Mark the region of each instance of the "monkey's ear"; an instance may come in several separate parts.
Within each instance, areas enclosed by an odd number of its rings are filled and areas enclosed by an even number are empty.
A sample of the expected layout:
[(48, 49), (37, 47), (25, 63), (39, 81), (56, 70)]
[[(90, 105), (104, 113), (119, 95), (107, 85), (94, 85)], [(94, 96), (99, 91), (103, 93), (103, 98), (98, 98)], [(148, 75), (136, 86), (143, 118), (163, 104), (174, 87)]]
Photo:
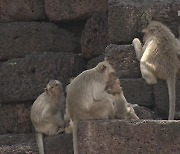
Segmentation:
[(48, 92), (47, 88), (44, 88), (44, 91), (47, 92)]
[(108, 58), (106, 56), (104, 59), (105, 62), (109, 63)]
[(103, 72), (105, 71), (106, 67), (105, 65), (101, 65), (100, 68), (100, 72), (104, 73)]

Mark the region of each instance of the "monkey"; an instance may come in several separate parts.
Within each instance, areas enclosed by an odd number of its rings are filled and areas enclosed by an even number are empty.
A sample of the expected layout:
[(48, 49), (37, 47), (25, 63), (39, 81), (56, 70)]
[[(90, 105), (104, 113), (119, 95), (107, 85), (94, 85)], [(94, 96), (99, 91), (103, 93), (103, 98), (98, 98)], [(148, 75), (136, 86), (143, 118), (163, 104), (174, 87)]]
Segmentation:
[[(133, 107), (138, 105), (134, 104), (136, 105), (128, 103), (125, 98), (123, 93), (122, 88), (120, 85), (120, 82), (118, 78), (113, 75), (115, 74), (110, 74), (110, 77), (108, 82), (105, 88), (106, 91), (111, 94), (114, 95), (116, 100), (113, 102), (114, 108), (114, 109), (116, 113), (114, 118), (121, 119), (139, 119), (139, 118), (135, 113)], [(66, 106), (66, 113), (64, 117), (65, 121), (69, 122), (66, 125), (65, 131), (67, 134), (71, 134), (73, 130), (73, 125), (72, 120), (71, 120)], [(66, 93), (68, 89), (70, 84), (66, 86)], [(71, 78), (70, 83), (71, 83), (74, 78)], [(116, 98), (117, 96), (117, 100)]]
[(157, 21), (151, 21), (147, 27), (143, 30), (144, 34), (143, 41), (144, 41), (144, 45), (142, 46), (140, 41), (138, 38), (134, 38), (132, 42), (132, 43), (134, 47), (137, 59), (140, 61), (140, 68), (142, 76), (145, 80), (147, 84), (156, 84), (158, 79), (165, 80), (167, 84), (169, 97), (169, 113), (168, 120), (173, 120), (174, 118), (175, 111), (176, 91), (175, 93), (176, 77), (177, 73), (180, 67), (180, 62), (177, 55), (178, 50), (178, 42), (173, 34), (168, 27)]
[(113, 95), (107, 93), (105, 90), (106, 85), (111, 75), (112, 77), (115, 72), (114, 68), (110, 65), (108, 61), (104, 60), (106, 61), (101, 62), (95, 67), (91, 69), (83, 71), (83, 72), (73, 79), (68, 88), (67, 92), (66, 103), (69, 114), (73, 122), (73, 138), (74, 154), (78, 154), (78, 148), (77, 129), (77, 125), (79, 120), (101, 119), (110, 119), (114, 117), (115, 115), (114, 107), (113, 103), (114, 97)]
[(65, 98), (61, 82), (57, 80), (50, 80), (45, 89), (44, 88), (45, 91), (39, 96), (37, 98), (33, 104), (31, 110), (30, 117), (33, 125), (35, 129), (35, 134), (39, 151), (40, 154), (44, 154), (43, 135), (55, 135), (63, 132), (65, 123), (63, 117), (65, 105)]
[(138, 120), (139, 118), (136, 114), (133, 108), (133, 105), (127, 102), (126, 98), (125, 98), (121, 85), (120, 87), (120, 82), (119, 78), (115, 77), (113, 77), (113, 79), (109, 81), (105, 89), (107, 92), (115, 96), (116, 99), (115, 100), (113, 103), (115, 111), (115, 118), (120, 119), (128, 119), (126, 120), (131, 119)]

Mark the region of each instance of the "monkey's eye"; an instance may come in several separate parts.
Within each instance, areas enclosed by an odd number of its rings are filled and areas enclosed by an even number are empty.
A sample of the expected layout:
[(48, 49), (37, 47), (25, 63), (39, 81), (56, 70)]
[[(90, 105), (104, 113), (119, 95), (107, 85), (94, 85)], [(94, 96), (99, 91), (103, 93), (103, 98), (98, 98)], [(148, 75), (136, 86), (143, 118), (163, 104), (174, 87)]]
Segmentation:
[(58, 84), (55, 84), (55, 86), (58, 86)]

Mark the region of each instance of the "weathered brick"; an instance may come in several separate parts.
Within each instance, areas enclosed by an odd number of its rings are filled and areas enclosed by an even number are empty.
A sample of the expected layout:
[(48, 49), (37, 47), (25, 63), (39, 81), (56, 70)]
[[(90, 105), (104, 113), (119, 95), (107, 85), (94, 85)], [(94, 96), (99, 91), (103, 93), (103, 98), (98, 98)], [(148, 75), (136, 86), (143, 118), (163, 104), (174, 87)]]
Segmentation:
[(81, 42), (83, 56), (86, 58), (91, 58), (100, 55), (100, 54), (105, 52), (105, 49), (108, 43), (108, 34), (107, 13), (96, 13), (88, 20), (82, 33)]
[(8, 0), (0, 0), (0, 21), (3, 22), (21, 21), (33, 21), (38, 20), (38, 21), (46, 19), (45, 18), (45, 13), (44, 4), (44, 0)]
[(0, 50), (0, 60), (3, 59), (15, 58), (19, 57), (23, 57), (26, 55), (39, 52), (80, 52), (80, 42), (79, 40), (74, 34), (67, 31), (59, 27), (55, 24), (51, 23), (39, 22), (41, 23), (35, 22), (13, 22), (11, 23), (0, 23), (0, 45), (1, 43)]
[(104, 59), (104, 55), (100, 55), (100, 56), (90, 59), (87, 64), (87, 69), (90, 69), (96, 66), (98, 63), (103, 61)]
[(1, 64), (0, 67), (1, 71), (0, 72), (0, 103), (15, 102), (25, 102), (35, 100), (39, 94), (41, 94), (46, 86), (50, 79), (55, 79), (60, 80), (63, 84), (65, 86), (70, 78), (76, 76), (83, 71), (86, 67), (86, 61), (82, 58), (75, 54), (71, 53), (63, 53), (51, 53), (35, 54), (27, 56), (23, 58), (12, 59), (8, 61)]
[(152, 96), (153, 94), (153, 87), (146, 84), (146, 82), (141, 78), (137, 79), (120, 79), (121, 85), (123, 89), (124, 94), (128, 102), (133, 104), (137, 104), (141, 106), (152, 107), (154, 104), (154, 100)]
[(139, 118), (140, 119), (156, 119), (157, 118), (154, 112), (151, 110), (145, 107), (141, 106), (138, 105), (138, 106), (133, 107), (135, 112)]
[(106, 48), (105, 57), (110, 63), (113, 66), (117, 73), (117, 76), (121, 78), (136, 78), (141, 77), (139, 63), (137, 59), (135, 54), (134, 47), (131, 45), (119, 45), (111, 44)]
[(180, 151), (180, 121), (148, 121), (144, 120), (132, 121), (110, 120), (97, 120), (95, 121), (80, 121), (78, 125), (78, 134), (79, 153), (82, 154), (111, 154), (109, 153), (116, 154), (130, 154), (141, 153), (145, 154), (149, 153), (156, 154), (154, 153), (165, 154), (178, 154)]
[(26, 105), (25, 105), (26, 103), (22, 104), (8, 105), (4, 105), (0, 104), (0, 134), (13, 133), (27, 133), (32, 132), (32, 126), (30, 118), (30, 105), (28, 105), (29, 103)]
[[(0, 135), (0, 153), (5, 154), (5, 153), (12, 154), (10, 153), (17, 154), (38, 154), (38, 150), (34, 134), (7, 134), (5, 135)], [(61, 134), (53, 136), (45, 137), (44, 140), (45, 153), (47, 153), (52, 154), (50, 153), (57, 154), (71, 154), (73, 153), (73, 149), (72, 136), (70, 135), (62, 134)]]
[(57, 22), (62, 21), (68, 21), (78, 19), (83, 19), (88, 17), (94, 13), (95, 12), (102, 12), (107, 11), (107, 7), (108, 1), (106, 0), (68, 0), (45, 0), (45, 10), (46, 14), (49, 19), (49, 20)]
[[(160, 81), (155, 85), (154, 86), (154, 93), (155, 103), (155, 107), (157, 111), (158, 114), (162, 117), (167, 119), (169, 112), (169, 98), (168, 91), (167, 87), (166, 82), (162, 81)], [(180, 110), (180, 80), (177, 80), (176, 85), (176, 111), (179, 112)]]
[(110, 43), (117, 43), (115, 44), (124, 43), (131, 43), (134, 37), (142, 37), (142, 29), (147, 26), (148, 22), (152, 20), (156, 20), (161, 22), (167, 25), (173, 32), (177, 37), (178, 35), (179, 19), (178, 14), (178, 10), (180, 10), (180, 1), (178, 0), (153, 0), (149, 1), (145, 0), (139, 1), (128, 0), (124, 1), (120, 0), (111, 0), (109, 1), (108, 12), (108, 21), (109, 37)]

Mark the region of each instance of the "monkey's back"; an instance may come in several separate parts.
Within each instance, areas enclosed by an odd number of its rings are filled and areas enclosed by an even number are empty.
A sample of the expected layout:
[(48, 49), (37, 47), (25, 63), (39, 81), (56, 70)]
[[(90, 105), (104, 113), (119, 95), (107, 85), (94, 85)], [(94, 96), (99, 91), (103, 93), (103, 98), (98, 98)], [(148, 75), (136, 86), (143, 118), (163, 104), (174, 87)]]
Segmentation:
[(46, 93), (45, 92), (43, 93), (39, 96), (38, 97), (33, 104), (31, 108), (31, 114), (30, 112), (31, 121), (34, 123), (32, 124), (38, 123), (42, 121), (42, 114), (43, 110), (47, 104), (46, 102), (48, 101), (48, 98)]
[(154, 21), (148, 26), (147, 30), (148, 32), (148, 29), (153, 30), (152, 34), (149, 34), (149, 37), (145, 36), (148, 38), (144, 41), (154, 41), (155, 47), (154, 46), (153, 50), (149, 50), (148, 58), (146, 59), (146, 63), (150, 65), (156, 75), (161, 79), (167, 79), (168, 76), (175, 75), (178, 71), (178, 67), (175, 67), (179, 65), (179, 60), (177, 56), (178, 48), (178, 44), (176, 39), (174, 35), (170, 30), (169, 28), (162, 24), (156, 21)]

